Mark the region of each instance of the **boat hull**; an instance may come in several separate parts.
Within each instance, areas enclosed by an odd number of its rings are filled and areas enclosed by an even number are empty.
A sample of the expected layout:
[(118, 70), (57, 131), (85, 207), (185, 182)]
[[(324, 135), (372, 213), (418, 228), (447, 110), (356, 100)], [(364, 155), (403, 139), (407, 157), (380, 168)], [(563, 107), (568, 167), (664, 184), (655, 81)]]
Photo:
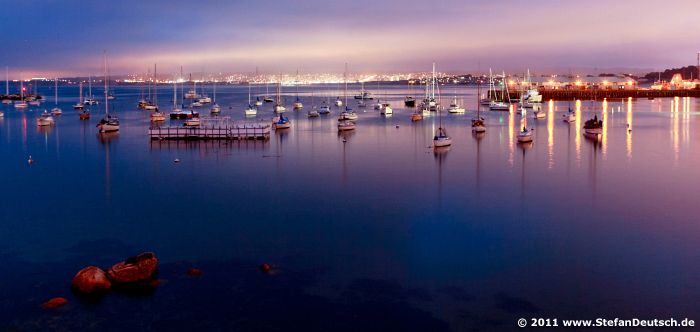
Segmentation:
[(102, 124), (98, 127), (101, 133), (102, 132), (111, 132), (118, 131), (119, 129), (119, 125), (111, 124)]
[(450, 146), (451, 144), (451, 138), (447, 137), (449, 138), (446, 138), (434, 139), (434, 147), (439, 147)]

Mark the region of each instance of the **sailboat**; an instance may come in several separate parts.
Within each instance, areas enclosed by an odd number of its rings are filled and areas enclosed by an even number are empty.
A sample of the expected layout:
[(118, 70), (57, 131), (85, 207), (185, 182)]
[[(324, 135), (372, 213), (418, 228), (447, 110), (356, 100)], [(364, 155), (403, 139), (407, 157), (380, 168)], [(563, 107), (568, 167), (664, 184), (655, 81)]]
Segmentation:
[[(100, 132), (107, 132), (118, 131), (120, 126), (119, 121), (115, 115), (109, 115), (108, 110), (108, 101), (106, 98), (105, 103), (105, 118), (100, 121), (97, 126)], [(105, 97), (108, 93), (107, 80), (107, 69), (106, 50), (104, 53), (104, 61), (105, 73), (104, 71), (105, 79)]]
[(569, 92), (568, 105), (568, 110), (566, 114), (563, 114), (563, 121), (566, 122), (573, 123), (577, 121), (575, 112), (571, 107), (571, 92)]
[(524, 125), (522, 129), (518, 134), (517, 137), (518, 142), (522, 143), (531, 142), (533, 141), (534, 137), (534, 135), (533, 130), (528, 130)]
[(299, 96), (298, 87), (300, 83), (299, 80), (298, 70), (297, 69), (296, 86), (296, 100), (293, 104), (293, 107), (295, 110), (303, 108), (303, 105), (301, 101), (299, 100)]
[[(489, 107), (490, 110), (495, 111), (510, 111), (510, 98), (509, 94), (507, 90), (507, 85), (505, 73), (503, 72), (502, 78), (501, 93), (501, 100), (500, 102), (492, 101)], [(505, 99), (504, 95), (507, 95), (509, 101), (508, 105), (504, 103)], [(491, 92), (493, 96), (495, 93), (495, 87), (494, 90)], [(504, 93), (504, 86), (506, 90)]]
[(405, 106), (411, 107), (415, 107), (415, 100), (413, 96), (413, 86), (412, 88), (413, 81), (409, 80), (407, 80), (408, 92), (412, 95), (407, 95), (407, 96), (404, 102), (405, 104)]
[(204, 94), (204, 84), (203, 73), (202, 76), (202, 96), (198, 101), (201, 105), (211, 103), (212, 100), (211, 99), (209, 96)]
[(342, 106), (343, 104), (344, 103), (340, 100), (339, 91), (339, 83), (340, 85), (339, 81), (337, 87), (338, 95), (337, 100), (334, 102), (335, 106)]
[(276, 94), (277, 102), (275, 106), (273, 106), (273, 111), (278, 113), (282, 113), (286, 111), (286, 107), (285, 107), (281, 98), (281, 74), (280, 72), (279, 82), (278, 80)]
[[(438, 107), (439, 121), (439, 127), (436, 131), (433, 141), (434, 143), (434, 147), (438, 147), (449, 146), (451, 145), (451, 137), (449, 137), (445, 129), (442, 127), (441, 122), (441, 113), (442, 107)], [(434, 61), (433, 63), (433, 73), (434, 71)]]
[[(422, 108), (416, 108), (411, 117), (411, 120), (415, 122), (416, 121), (421, 121), (423, 118), (423, 112)], [(415, 100), (413, 101), (415, 102)], [(413, 104), (415, 105), (415, 103)], [(428, 112), (429, 114), (429, 111)]]
[(372, 95), (368, 92), (364, 90), (364, 82), (361, 82), (361, 92), (358, 98), (358, 96), (355, 96), (355, 99), (361, 99), (362, 100), (358, 101), (358, 107), (366, 107), (366, 103), (364, 99), (365, 96), (367, 95), (371, 96)]
[(364, 99), (372, 100), (373, 98), (373, 97), (372, 93), (364, 89), (364, 82), (361, 82), (361, 89), (359, 93), (359, 94), (354, 96), (355, 99), (362, 99), (364, 103)]
[(6, 90), (5, 99), (2, 100), (2, 103), (6, 105), (8, 105), (12, 104), (12, 101), (13, 100), (9, 99), (9, 73), (7, 65), (6, 68)]
[(385, 98), (387, 101), (386, 100), (383, 104), (382, 102), (382, 107), (380, 111), (380, 114), (389, 115), (389, 114), (393, 114), (393, 110), (390, 106), (390, 104), (388, 101), (386, 90), (385, 91)]
[[(355, 130), (355, 123), (350, 121), (350, 115), (352, 110), (347, 107), (347, 62), (345, 65), (345, 70), (344, 79), (345, 83), (344, 92), (344, 98), (346, 106), (344, 112), (341, 112), (339, 119), (338, 130), (340, 131)], [(355, 119), (357, 119), (357, 114), (353, 111)]]
[(464, 108), (461, 108), (458, 103), (457, 98), (456, 89), (455, 87), (455, 91), (454, 98), (450, 104), (450, 108), (449, 106), (448, 111), (450, 113), (463, 113), (465, 112)]
[[(269, 96), (269, 86), (267, 78), (265, 79), (266, 89), (266, 94), (263, 99), (264, 99), (265, 102), (272, 102), (274, 101), (272, 97)], [(257, 68), (256, 71), (257, 73)]]
[(251, 104), (251, 90), (250, 83), (248, 84), (249, 88), (248, 100), (249, 104), (248, 106), (245, 110), (245, 114), (246, 116), (251, 115), (256, 115), (257, 113), (257, 108)]
[(89, 89), (89, 95), (84, 99), (83, 104), (88, 105), (94, 105), (98, 103), (94, 100), (92, 93), (91, 95), (91, 76), (90, 72), (88, 77)]
[(57, 84), (58, 78), (55, 78), (55, 107), (52, 109), (51, 114), (54, 115), (60, 115), (62, 114), (62, 110), (58, 107), (57, 88)]
[[(157, 65), (158, 64), (154, 65), (154, 100), (154, 112), (150, 114), (150, 119), (152, 122), (165, 121), (165, 113), (160, 111), (159, 110), (157, 104)], [(174, 100), (175, 102), (175, 97)]]
[(214, 98), (213, 100), (213, 104), (210, 110), (211, 113), (220, 113), (221, 110), (219, 105), (216, 102), (216, 80), (214, 80), (213, 93)]
[(489, 88), (488, 97), (486, 97), (480, 96), (480, 105), (489, 106), (494, 103), (494, 99), (491, 97), (495, 94), (495, 90), (493, 76), (491, 68), (489, 70), (490, 73), (489, 78)]
[(82, 82), (80, 82), (79, 85), (80, 86), (79, 90), (80, 92), (79, 97), (79, 101), (77, 104), (73, 105), (74, 109), (84, 109), (84, 105), (82, 101), (83, 100), (82, 95)]
[(584, 130), (586, 134), (597, 135), (602, 134), (603, 126), (603, 120), (598, 120), (597, 115), (597, 90), (594, 90), (594, 110), (595, 114), (593, 119), (587, 120), (584, 124)]
[(328, 98), (328, 102), (327, 104), (325, 99), (324, 101), (322, 97), (322, 105), (319, 112), (321, 114), (329, 114), (330, 112), (330, 94)]
[(20, 91), (21, 96), (21, 100), (20, 101), (16, 101), (14, 105), (15, 108), (26, 109), (28, 106), (24, 99), (24, 92), (23, 81), (24, 83), (23, 75), (23, 71), (21, 75), (21, 81), (20, 79), (21, 84)]
[(38, 97), (38, 81), (36, 80), (34, 80), (34, 91), (32, 95), (31, 92), (31, 85), (30, 88), (30, 95), (29, 100), (30, 98), (29, 105), (34, 106), (40, 106), (40, 101), (35, 97)]
[(193, 81), (192, 80), (191, 73), (190, 74), (190, 82), (191, 80), (193, 83), (193, 88), (191, 89), (184, 95), (185, 99), (197, 99), (199, 96), (196, 91), (196, 83)]
[(311, 117), (319, 117), (319, 113), (314, 105), (314, 95), (313, 84), (309, 84), (311, 85), (311, 93), (312, 91), (311, 98), (311, 109), (312, 110), (308, 111), (308, 116)]
[(484, 123), (484, 119), (480, 116), (480, 103), (479, 99), (480, 93), (480, 84), (478, 85), (477, 100), (477, 117), (472, 118), (472, 131), (479, 133), (484, 132), (486, 131), (486, 127)]
[[(174, 84), (174, 91), (173, 106), (171, 111), (169, 114), (170, 119), (177, 119), (181, 117), (187, 118), (186, 117), (186, 115), (182, 108), (178, 107), (177, 88), (177, 81), (175, 81)], [(184, 80), (183, 83), (184, 85)]]

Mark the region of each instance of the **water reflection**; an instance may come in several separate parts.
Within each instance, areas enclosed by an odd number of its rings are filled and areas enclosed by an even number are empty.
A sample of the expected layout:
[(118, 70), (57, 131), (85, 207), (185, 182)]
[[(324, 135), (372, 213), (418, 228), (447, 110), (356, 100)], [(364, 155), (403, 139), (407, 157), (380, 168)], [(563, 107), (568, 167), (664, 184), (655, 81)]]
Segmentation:
[(476, 157), (476, 192), (478, 197), (480, 196), (481, 170), (481, 153), (480, 148), (482, 139), (485, 137), (486, 133), (484, 132), (476, 133), (478, 132), (472, 132), (472, 136), (476, 141), (476, 150), (477, 148)]
[(628, 101), (627, 108), (627, 149), (628, 163), (631, 163), (632, 153), (632, 131), (633, 125), (632, 102), (632, 98), (630, 97)]
[(442, 147), (434, 147), (433, 150), (434, 157), (437, 162), (438, 166), (438, 206), (442, 208), (442, 173), (443, 163), (446, 159), (447, 154), (452, 147), (453, 146), (446, 146)]

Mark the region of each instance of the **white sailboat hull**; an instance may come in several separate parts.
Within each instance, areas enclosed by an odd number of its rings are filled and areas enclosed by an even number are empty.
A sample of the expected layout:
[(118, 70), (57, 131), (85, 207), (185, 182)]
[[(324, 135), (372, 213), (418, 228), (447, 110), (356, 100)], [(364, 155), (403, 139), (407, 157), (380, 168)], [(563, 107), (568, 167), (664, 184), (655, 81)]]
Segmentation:
[(355, 128), (355, 123), (349, 121), (345, 121), (338, 124), (338, 130), (341, 131), (354, 130)]
[(119, 125), (111, 124), (100, 124), (99, 127), (100, 132), (109, 132), (118, 131), (119, 129)]
[(450, 146), (451, 144), (451, 138), (449, 137), (445, 137), (447, 138), (440, 138), (434, 139), (434, 147), (439, 147)]

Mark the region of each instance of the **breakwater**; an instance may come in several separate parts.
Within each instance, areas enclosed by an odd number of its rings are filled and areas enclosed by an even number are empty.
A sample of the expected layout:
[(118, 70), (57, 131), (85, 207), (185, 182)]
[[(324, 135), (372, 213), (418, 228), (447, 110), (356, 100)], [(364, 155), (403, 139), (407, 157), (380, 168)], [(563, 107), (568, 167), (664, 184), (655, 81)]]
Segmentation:
[[(643, 90), (599, 90), (595, 92), (595, 98), (601, 100), (605, 98), (609, 99), (646, 98), (662, 98), (685, 97), (700, 97), (700, 90)], [(594, 95), (593, 91), (577, 91), (555, 90), (538, 90), (542, 97), (542, 101), (551, 100), (594, 100)], [(502, 94), (507, 97), (509, 96), (511, 100), (520, 100), (520, 91), (514, 91)], [(494, 99), (501, 100), (501, 91), (496, 91), (489, 94)]]

